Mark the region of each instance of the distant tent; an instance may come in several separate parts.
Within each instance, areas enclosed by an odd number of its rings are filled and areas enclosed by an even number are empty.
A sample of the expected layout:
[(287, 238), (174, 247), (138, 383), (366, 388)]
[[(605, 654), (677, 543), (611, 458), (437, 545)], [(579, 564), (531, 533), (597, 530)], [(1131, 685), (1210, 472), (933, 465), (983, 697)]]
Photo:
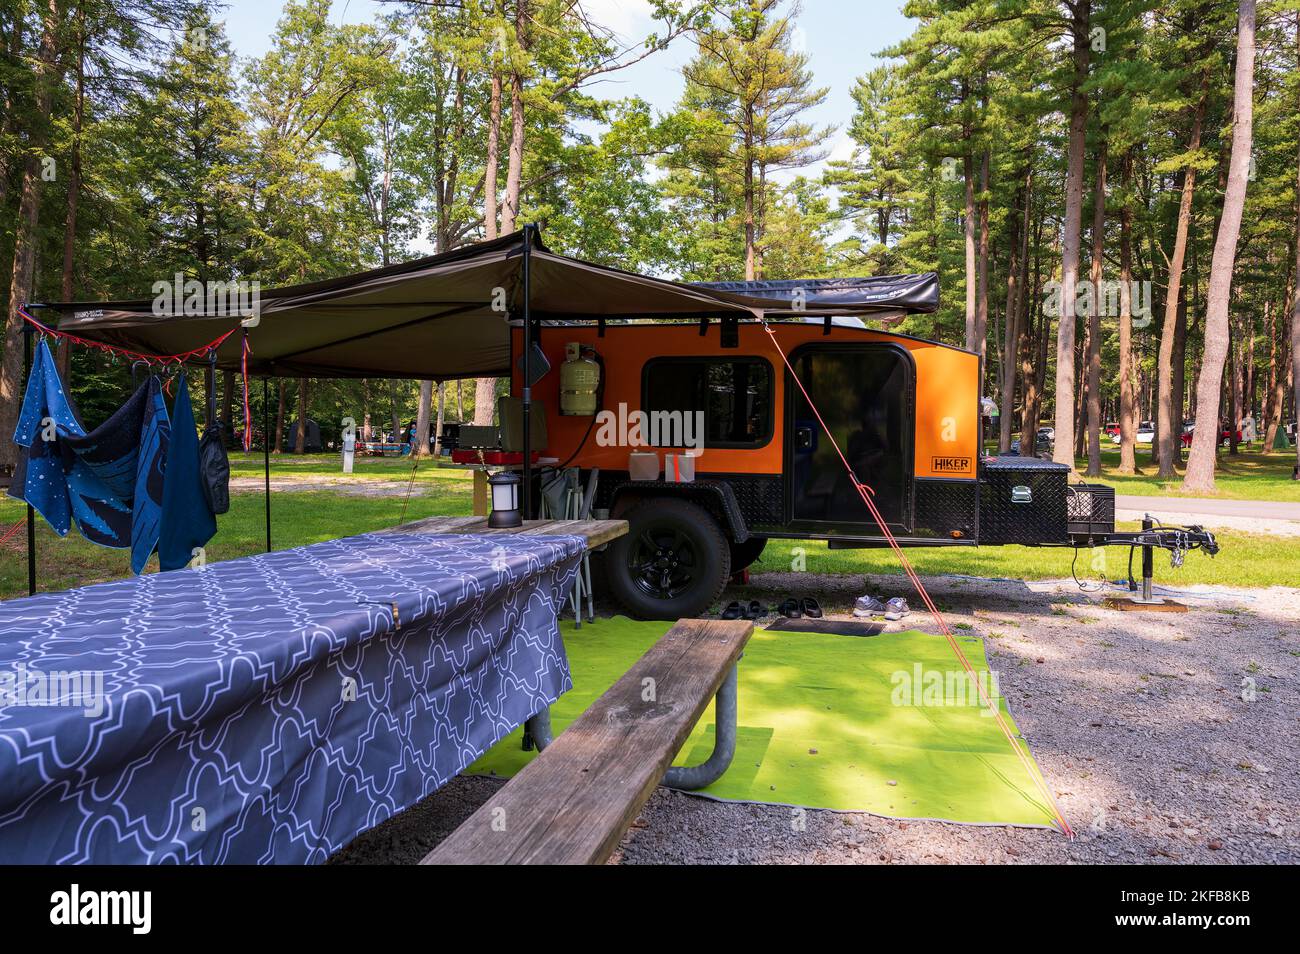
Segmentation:
[[(304, 453), (319, 453), (324, 450), (319, 425), (315, 420), (307, 419), (304, 446)], [(291, 421), (287, 426), (285, 432), (283, 446), (285, 450), (291, 452), (296, 450), (298, 425), (297, 421)]]

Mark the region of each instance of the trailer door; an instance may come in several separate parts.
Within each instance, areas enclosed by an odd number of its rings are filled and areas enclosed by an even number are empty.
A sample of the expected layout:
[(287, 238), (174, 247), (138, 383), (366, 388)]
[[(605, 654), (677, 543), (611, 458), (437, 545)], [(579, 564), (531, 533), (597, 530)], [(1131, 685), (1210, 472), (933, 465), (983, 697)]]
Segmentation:
[[(894, 533), (910, 533), (912, 526), (912, 477), (915, 377), (913, 361), (905, 349), (886, 343), (811, 344), (795, 350), (790, 362), (858, 478), (874, 491), (873, 500)], [(835, 535), (879, 536), (879, 529), (800, 389), (789, 379), (786, 383), (786, 446), (788, 510), (792, 530)]]

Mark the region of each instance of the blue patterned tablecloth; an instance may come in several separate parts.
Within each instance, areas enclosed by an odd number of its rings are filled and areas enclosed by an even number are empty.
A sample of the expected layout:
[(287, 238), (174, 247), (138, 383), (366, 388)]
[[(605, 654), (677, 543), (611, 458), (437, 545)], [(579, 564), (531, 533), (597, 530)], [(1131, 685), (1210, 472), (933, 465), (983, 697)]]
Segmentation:
[(366, 830), (438, 789), (496, 742), (572, 686), (557, 619), (586, 543), (578, 536), (370, 534), (211, 565), (0, 602), (0, 862), (318, 863)]

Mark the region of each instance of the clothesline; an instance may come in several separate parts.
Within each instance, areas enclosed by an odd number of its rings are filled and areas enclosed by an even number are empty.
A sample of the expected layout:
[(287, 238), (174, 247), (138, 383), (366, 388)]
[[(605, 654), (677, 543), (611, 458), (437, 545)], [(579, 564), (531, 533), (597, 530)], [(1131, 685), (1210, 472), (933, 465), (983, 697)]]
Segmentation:
[[(18, 311), (22, 318), (43, 334), (56, 338), (61, 338), (80, 345), (98, 349), (105, 352), (164, 367), (173, 364), (182, 366), (191, 359), (208, 355), (217, 348), (238, 329), (233, 328), (212, 341), (193, 350), (178, 354), (162, 355), (139, 352), (101, 342), (87, 340), (74, 335), (51, 328), (39, 321), (27, 312), (25, 306), (20, 306)], [(247, 381), (248, 354), (252, 350), (245, 334), (241, 351), (241, 363), (243, 375), (244, 407), (245, 426), (242, 447), (245, 452), (251, 451), (252, 442), (251, 411)]]
[(212, 341), (193, 350), (178, 354), (160, 355), (133, 351), (129, 349), (83, 338), (51, 328), (39, 321), (27, 312), (25, 306), (20, 306), (18, 311), (25, 321), (42, 333), (57, 338), (61, 338), (80, 345), (98, 349), (105, 352), (124, 356), (153, 365), (165, 366), (173, 363), (182, 365), (191, 359), (205, 356), (217, 348), (239, 328), (233, 328)]

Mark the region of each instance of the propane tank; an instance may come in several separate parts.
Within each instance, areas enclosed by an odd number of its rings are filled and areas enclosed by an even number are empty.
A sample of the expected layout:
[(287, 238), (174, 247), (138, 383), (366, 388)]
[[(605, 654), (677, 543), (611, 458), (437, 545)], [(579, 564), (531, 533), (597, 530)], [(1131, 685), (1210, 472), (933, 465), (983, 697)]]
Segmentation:
[(560, 369), (560, 414), (567, 416), (594, 416), (597, 412), (597, 394), (600, 382), (600, 367), (597, 361), (583, 355), (581, 343), (571, 342), (566, 345), (566, 358)]

